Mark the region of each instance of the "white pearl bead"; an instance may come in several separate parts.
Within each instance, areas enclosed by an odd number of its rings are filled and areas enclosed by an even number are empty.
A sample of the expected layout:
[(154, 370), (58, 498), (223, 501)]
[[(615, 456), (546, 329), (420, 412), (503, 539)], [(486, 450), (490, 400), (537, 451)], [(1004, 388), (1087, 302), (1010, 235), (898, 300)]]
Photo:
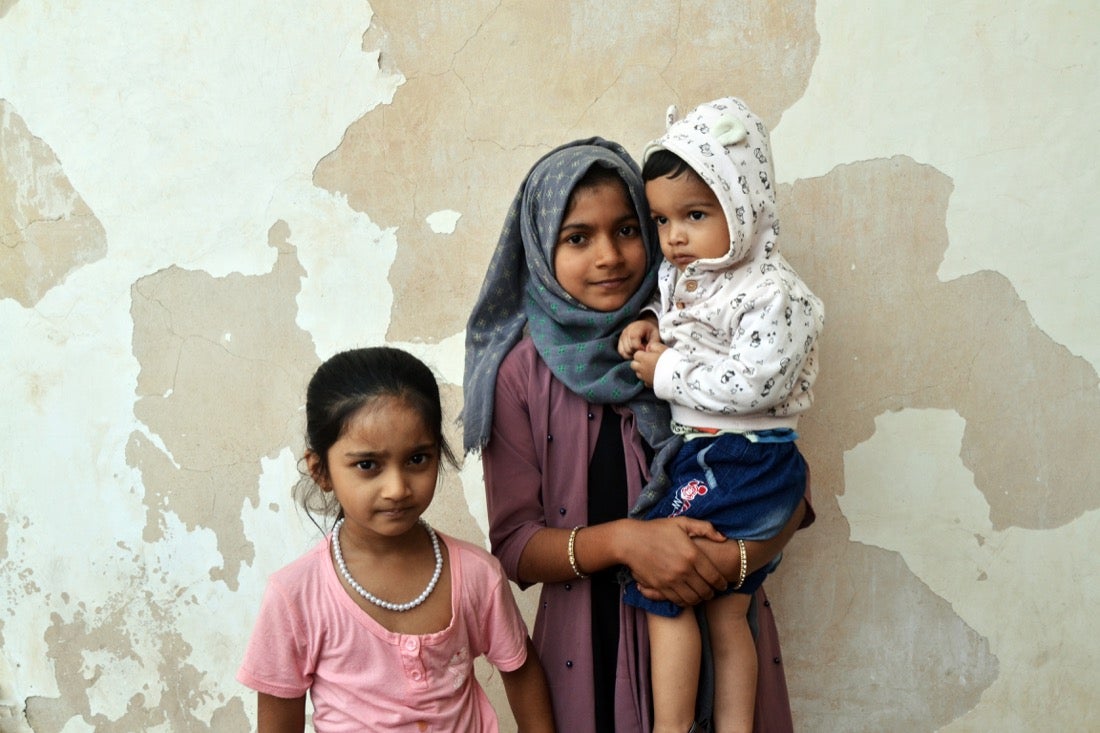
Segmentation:
[(418, 520), (427, 532), (431, 540), (435, 562), (435, 568), (432, 577), (427, 586), (421, 594), (411, 601), (399, 604), (383, 600), (366, 591), (352, 576), (348, 570), (342, 554), (339, 537), (340, 530), (344, 522), (342, 517), (334, 526), (332, 537), (333, 552), (338, 567), (344, 579), (355, 591), (367, 601), (384, 609), (396, 612), (404, 612), (415, 608), (424, 603), (436, 586), (441, 576), (443, 564), (442, 554), (438, 537), (434, 530), (422, 518)]

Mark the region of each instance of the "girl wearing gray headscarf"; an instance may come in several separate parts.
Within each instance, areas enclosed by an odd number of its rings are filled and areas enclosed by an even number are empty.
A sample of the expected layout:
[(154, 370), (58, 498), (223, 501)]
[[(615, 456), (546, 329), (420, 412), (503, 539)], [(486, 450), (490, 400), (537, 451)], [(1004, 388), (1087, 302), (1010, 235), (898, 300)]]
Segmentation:
[[(650, 731), (648, 652), (643, 613), (620, 603), (619, 571), (626, 568), (647, 592), (682, 605), (696, 605), (739, 575), (741, 555), (706, 522), (678, 518), (644, 522), (627, 518), (629, 508), (649, 504), (664, 490), (663, 465), (679, 444), (671, 434), (668, 409), (642, 384), (616, 352), (618, 336), (652, 294), (661, 254), (648, 214), (639, 168), (621, 146), (595, 137), (557, 147), (534, 165), (514, 199), (466, 331), (464, 448), (482, 453), (492, 549), (513, 581), (523, 587), (543, 583), (533, 637), (548, 678), (559, 731)], [(788, 723), (769, 730), (789, 730), (790, 713), (781, 666), (761, 663), (760, 698), (769, 711), (757, 718)], [(766, 660), (780, 657), (771, 610), (761, 606), (759, 643)], [(790, 534), (771, 543), (749, 544), (748, 566), (766, 564)], [(704, 717), (711, 695), (703, 688), (699, 696)]]

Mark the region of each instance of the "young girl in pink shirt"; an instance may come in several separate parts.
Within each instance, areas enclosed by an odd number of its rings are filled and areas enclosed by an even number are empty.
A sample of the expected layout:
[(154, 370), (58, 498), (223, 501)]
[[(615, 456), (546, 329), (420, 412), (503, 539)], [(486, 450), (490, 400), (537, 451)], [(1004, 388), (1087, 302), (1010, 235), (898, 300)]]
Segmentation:
[(299, 495), (307, 509), (337, 516), (332, 532), (301, 558), (272, 575), (237, 679), (258, 692), (258, 731), (304, 731), (307, 691), (314, 709), (313, 724), (318, 733), (382, 729), (397, 731), (498, 731), (498, 720), (474, 674), (473, 659), (483, 655), (498, 669), (520, 731), (554, 731), (547, 683), (499, 563), (480, 547), (437, 533), (421, 518), (435, 494), (441, 460), (455, 461), (443, 435), (439, 389), (428, 366), (401, 350), (381, 347), (342, 352), (322, 364), (310, 382), (306, 398), (308, 479)]

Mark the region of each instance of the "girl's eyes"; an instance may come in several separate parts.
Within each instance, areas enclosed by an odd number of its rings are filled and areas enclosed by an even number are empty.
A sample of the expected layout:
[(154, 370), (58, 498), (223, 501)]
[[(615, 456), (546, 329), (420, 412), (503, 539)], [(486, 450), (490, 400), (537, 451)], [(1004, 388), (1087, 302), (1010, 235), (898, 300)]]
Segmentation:
[(585, 236), (581, 234), (573, 234), (563, 240), (563, 243), (568, 244), (574, 246), (579, 246), (585, 242)]
[[(409, 457), (408, 464), (414, 466), (422, 466), (430, 463), (433, 457), (432, 453), (417, 453)], [(379, 470), (380, 466), (378, 461), (371, 459), (365, 459), (354, 464), (358, 470), (366, 472), (373, 472)]]
[(632, 225), (626, 225), (620, 228), (619, 235), (625, 238), (630, 238), (640, 235), (640, 227), (630, 224)]

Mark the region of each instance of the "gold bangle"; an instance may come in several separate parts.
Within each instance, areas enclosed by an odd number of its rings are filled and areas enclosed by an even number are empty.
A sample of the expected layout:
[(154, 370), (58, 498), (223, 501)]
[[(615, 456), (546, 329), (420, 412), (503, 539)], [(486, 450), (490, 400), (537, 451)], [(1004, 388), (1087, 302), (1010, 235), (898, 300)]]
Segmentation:
[(576, 577), (580, 579), (589, 577), (579, 569), (576, 559), (575, 552), (575, 541), (578, 533), (582, 526), (575, 526), (571, 531), (568, 542), (567, 554), (569, 563)]
[(737, 539), (740, 555), (740, 560), (739, 579), (737, 583), (733, 588), (735, 591), (741, 588), (746, 578), (747, 570), (747, 556), (745, 542), (741, 539)]

